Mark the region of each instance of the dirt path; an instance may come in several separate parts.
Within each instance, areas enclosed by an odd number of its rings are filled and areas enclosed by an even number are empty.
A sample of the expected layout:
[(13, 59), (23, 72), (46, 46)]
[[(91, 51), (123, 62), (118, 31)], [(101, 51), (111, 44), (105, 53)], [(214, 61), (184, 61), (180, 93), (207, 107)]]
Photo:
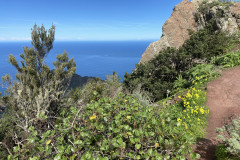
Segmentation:
[(207, 132), (206, 138), (200, 140), (197, 145), (196, 151), (200, 154), (202, 158), (200, 159), (205, 160), (215, 160), (215, 150), (217, 142), (216, 141), (217, 133), (216, 135), (215, 129), (218, 127), (222, 127), (226, 121), (230, 118), (236, 118), (236, 116), (240, 116), (240, 67), (237, 67), (232, 69), (223, 71), (222, 76), (215, 80), (209, 83), (207, 87), (208, 93), (207, 95), (208, 97), (207, 107), (208, 106), (210, 110), (210, 118), (208, 123)]

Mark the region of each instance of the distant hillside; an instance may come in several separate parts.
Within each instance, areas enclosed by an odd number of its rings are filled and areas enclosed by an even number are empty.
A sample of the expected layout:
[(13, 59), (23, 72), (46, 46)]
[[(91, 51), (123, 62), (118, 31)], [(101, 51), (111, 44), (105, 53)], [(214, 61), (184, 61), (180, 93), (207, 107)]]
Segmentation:
[(74, 74), (71, 80), (70, 84), (69, 89), (76, 89), (78, 87), (83, 87), (89, 80), (94, 79), (95, 79), (95, 77), (91, 77), (85, 76), (83, 77), (77, 74)]

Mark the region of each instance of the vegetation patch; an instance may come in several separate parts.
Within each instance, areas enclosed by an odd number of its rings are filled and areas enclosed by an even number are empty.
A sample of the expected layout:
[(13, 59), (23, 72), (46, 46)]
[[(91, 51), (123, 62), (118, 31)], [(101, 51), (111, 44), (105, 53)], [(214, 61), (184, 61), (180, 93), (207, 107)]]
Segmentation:
[[(135, 70), (130, 74), (125, 73), (125, 78), (123, 83), (126, 88), (132, 93), (137, 88), (149, 94), (149, 96), (153, 101), (157, 101), (165, 98), (169, 96), (174, 94), (173, 90), (177, 87), (176, 80), (181, 79), (186, 79), (187, 81), (191, 81), (191, 75), (187, 73), (193, 67), (200, 63), (207, 63), (211, 61), (212, 57), (216, 57), (222, 55), (227, 52), (229, 48), (231, 48), (239, 42), (238, 37), (234, 35), (230, 36), (225, 32), (215, 32), (211, 23), (203, 29), (195, 33), (192, 33), (189, 39), (185, 42), (183, 46), (178, 49), (168, 48), (162, 51), (154, 58), (148, 62), (141, 64), (137, 64)], [(185, 82), (182, 82), (184, 86), (187, 86)]]

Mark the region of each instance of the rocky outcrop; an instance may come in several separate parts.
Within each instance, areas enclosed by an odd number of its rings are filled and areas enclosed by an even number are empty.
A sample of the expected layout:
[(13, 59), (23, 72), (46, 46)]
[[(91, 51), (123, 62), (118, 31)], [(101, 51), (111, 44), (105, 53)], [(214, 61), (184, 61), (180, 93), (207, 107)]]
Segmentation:
[[(216, 28), (224, 31), (227, 30), (231, 33), (238, 32), (240, 27), (240, 4), (236, 3), (228, 8), (224, 6), (217, 5), (212, 7), (205, 13), (198, 12), (199, 7), (204, 0), (192, 0), (191, 2), (188, 0), (183, 0), (182, 2), (175, 6), (172, 13), (170, 18), (164, 23), (162, 30), (162, 34), (161, 39), (157, 41), (150, 44), (144, 53), (141, 58), (140, 63), (143, 63), (150, 60), (162, 50), (168, 47), (174, 47), (178, 48), (183, 45), (183, 44), (189, 37), (189, 30), (196, 31), (203, 28), (209, 21), (210, 19), (214, 19)], [(210, 0), (206, 3), (211, 3), (217, 0)], [(198, 16), (196, 19), (196, 15)]]

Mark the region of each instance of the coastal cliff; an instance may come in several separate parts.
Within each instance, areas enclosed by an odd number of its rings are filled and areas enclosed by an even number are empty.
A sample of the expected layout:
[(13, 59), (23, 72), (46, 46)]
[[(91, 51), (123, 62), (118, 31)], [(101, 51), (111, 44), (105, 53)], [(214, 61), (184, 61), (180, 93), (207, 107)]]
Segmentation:
[[(191, 1), (187, 0), (183, 0), (182, 2), (175, 6), (172, 13), (170, 17), (164, 24), (162, 28), (162, 34), (161, 39), (152, 43), (148, 46), (146, 50), (143, 54), (141, 58), (140, 63), (146, 62), (153, 58), (162, 50), (168, 47), (173, 47), (178, 48), (183, 45), (183, 44), (189, 37), (189, 31), (197, 31), (205, 27), (206, 24), (210, 21), (214, 21), (213, 23), (215, 24), (216, 30), (229, 31), (230, 34), (234, 33), (239, 32), (240, 24), (240, 3), (233, 3), (229, 5), (223, 6), (219, 5), (215, 5), (217, 2), (217, 0), (211, 0), (207, 1), (201, 0), (193, 0)], [(208, 3), (207, 8), (203, 8), (203, 3)]]

